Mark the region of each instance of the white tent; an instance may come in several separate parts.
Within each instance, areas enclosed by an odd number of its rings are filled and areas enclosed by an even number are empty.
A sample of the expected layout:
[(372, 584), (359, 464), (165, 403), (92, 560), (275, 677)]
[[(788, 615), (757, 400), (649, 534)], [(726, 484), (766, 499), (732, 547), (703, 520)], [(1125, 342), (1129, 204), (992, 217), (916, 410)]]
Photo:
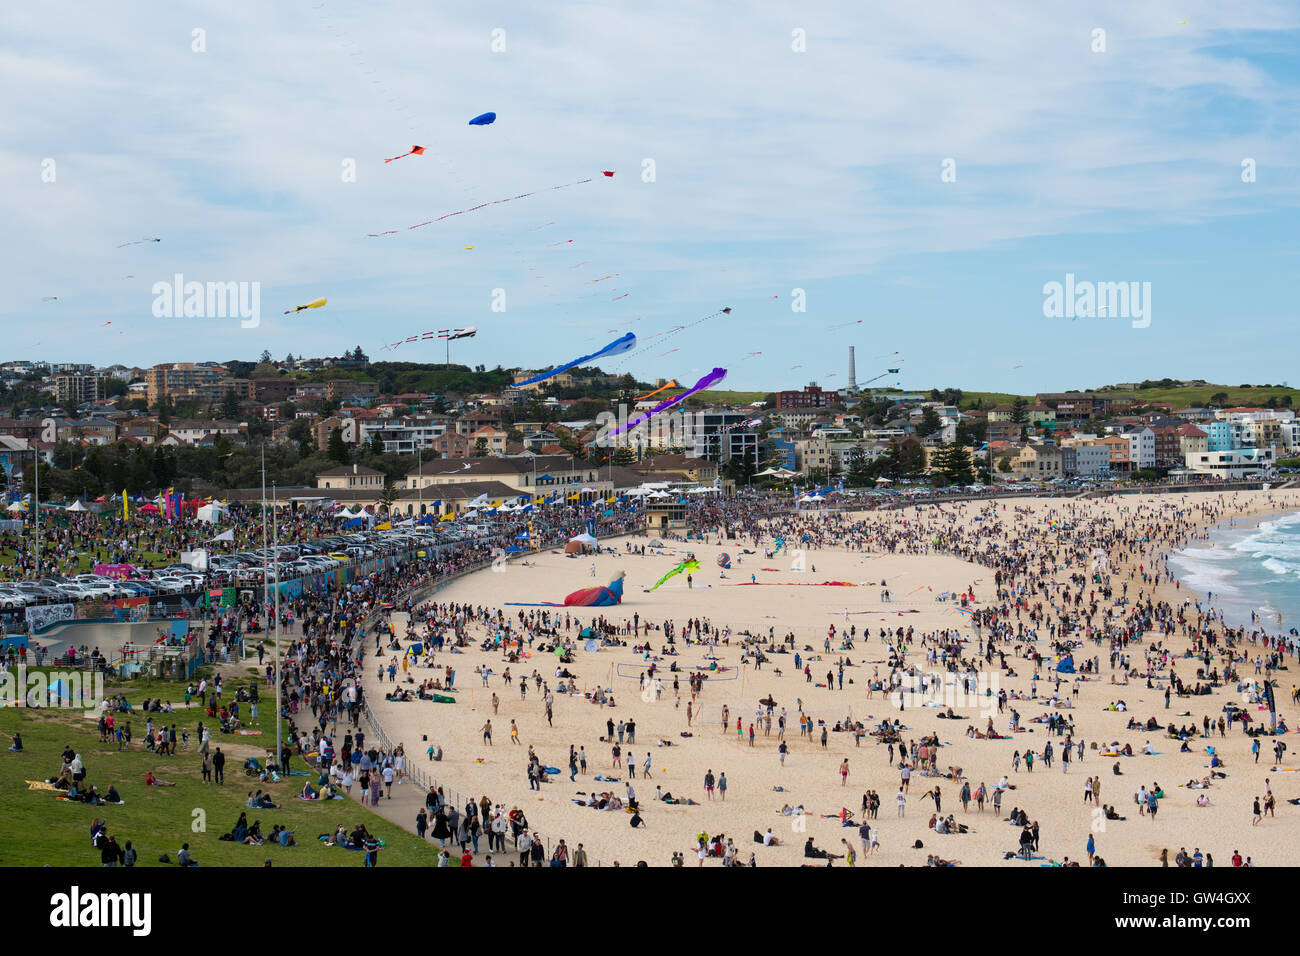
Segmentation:
[(336, 514), (335, 517), (342, 520), (349, 520), (359, 516), (360, 512), (354, 513), (345, 507)]
[(881, 477), (876, 479), (877, 484), (889, 485), (893, 483), (892, 480), (884, 477)]
[(69, 512), (85, 512), (88, 510), (84, 505), (81, 500), (77, 500), (70, 506), (65, 509)]
[(223, 505), (213, 502), (204, 505), (197, 509), (196, 516), (198, 520), (210, 523), (215, 523), (225, 514), (227, 510)]
[(9, 513), (21, 512), (27, 510), (27, 506), (21, 502), (15, 502), (6, 509)]

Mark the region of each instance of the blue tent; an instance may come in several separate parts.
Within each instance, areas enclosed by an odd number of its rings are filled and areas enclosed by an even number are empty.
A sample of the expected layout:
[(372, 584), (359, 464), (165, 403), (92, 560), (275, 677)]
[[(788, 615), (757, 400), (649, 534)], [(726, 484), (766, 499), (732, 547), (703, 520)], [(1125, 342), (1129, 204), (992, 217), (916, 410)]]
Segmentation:
[(1065, 655), (1055, 668), (1058, 673), (1075, 673), (1075, 665), (1072, 655)]

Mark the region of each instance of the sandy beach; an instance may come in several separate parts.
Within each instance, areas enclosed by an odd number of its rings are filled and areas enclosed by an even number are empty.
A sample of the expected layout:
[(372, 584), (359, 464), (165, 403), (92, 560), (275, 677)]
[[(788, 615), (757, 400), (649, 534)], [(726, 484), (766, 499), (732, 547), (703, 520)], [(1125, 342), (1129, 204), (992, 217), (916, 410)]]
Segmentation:
[[(625, 554), (625, 541), (644, 546), (645, 536), (610, 540), (618, 554), (572, 557), (546, 552), (456, 581), (436, 595), (436, 602), (497, 608), (508, 602), (561, 602), (569, 592), (626, 574), (624, 603), (606, 609), (503, 607), (508, 618), (543, 609), (570, 616), (570, 637), (600, 614), (622, 628), (637, 616), (643, 635), (619, 634), (625, 645), (575, 654), (576, 694), (556, 696), (551, 724), (531, 676), (535, 670), (554, 688), (557, 658), (541, 651), (514, 664), (478, 646), (489, 630), (478, 621), (469, 625), (470, 647), (410, 670), (415, 684), (455, 667), (456, 704), (383, 699), (397, 684), (376, 681), (373, 643), (367, 645), (365, 686), (375, 715), (415, 766), (457, 792), (524, 809), (531, 826), (606, 863), (668, 865), (676, 850), (694, 867), (697, 833), (724, 833), (735, 841), (740, 864), (753, 852), (759, 866), (804, 864), (804, 840), (838, 855), (850, 841), (862, 866), (924, 865), (931, 852), (966, 866), (1036, 867), (1065, 857), (1085, 862), (1089, 835), (1109, 866), (1158, 866), (1161, 849), (1210, 852), (1218, 866), (1228, 866), (1234, 850), (1263, 866), (1295, 862), (1287, 841), (1300, 833), (1300, 813), (1285, 801), (1300, 797), (1300, 746), (1289, 748), (1279, 772), (1272, 772), (1274, 738), (1262, 737), (1258, 766), (1250, 753), (1251, 738), (1232, 726), (1223, 739), (1192, 738), (1188, 754), (1162, 728), (1218, 719), (1225, 703), (1242, 703), (1234, 684), (1165, 704), (1165, 670), (1147, 686), (1145, 652), (1159, 640), (1176, 655), (1191, 645), (1184, 633), (1149, 635), (1122, 651), (1144, 676), (1127, 678), (1110, 664), (1110, 643), (1085, 640), (1077, 660), (1100, 659), (1099, 674), (1061, 675), (1057, 708), (1048, 621), (1033, 622), (1029, 612), (1044, 597), (1030, 595), (1021, 624), (1037, 628), (1037, 641), (998, 640), (1011, 671), (983, 661), (970, 615), (958, 609), (957, 592), (973, 593), (972, 609), (1000, 604), (991, 568), (947, 554), (917, 553), (932, 527), (974, 539), (981, 527), (1000, 529), (979, 541), (1033, 556), (1034, 569), (1078, 595), (1080, 575), (1103, 574), (1118, 593), (1125, 581), (1129, 604), (1153, 594), (1177, 608), (1205, 597), (1167, 583), (1143, 583), (1137, 565), (1150, 574), (1165, 546), (1156, 533), (1134, 553), (1090, 547), (1079, 529), (1100, 521), (1132, 526), (1137, 541), (1149, 528), (1203, 529), (1210, 522), (1195, 509), (1210, 502), (1238, 522), (1300, 507), (1300, 491), (1077, 499), (1021, 499), (928, 506), (859, 516), (912, 536), (893, 553), (864, 539), (764, 555), (773, 542), (668, 540), (658, 554)], [(954, 630), (969, 642), (962, 656), (980, 659), (981, 683), (1015, 698), (998, 714), (995, 698), (957, 701), (958, 720), (939, 717), (948, 707), (906, 706), (869, 687), (872, 680), (888, 680), (890, 650), (879, 634), (899, 627), (915, 632), (905, 662), (929, 673), (943, 668), (926, 662), (922, 636)], [(870, 733), (884, 720), (901, 719), (903, 742), (939, 735), (938, 771), (961, 767), (959, 780), (912, 772), (901, 819), (897, 801), (901, 772), (877, 738), (832, 730), (838, 721), (863, 721)], [(644, 625), (677, 623), (676, 656), (659, 656), (662, 692), (643, 691), (639, 677), (651, 663), (630, 646), (646, 640)], [(625, 795), (625, 781), (635, 788), (646, 826), (633, 830), (628, 813), (580, 807), (573, 798), (593, 790)], [(837, 815), (846, 806), (860, 822), (865, 791), (879, 794), (879, 851), (864, 857), (857, 827), (842, 827)], [(793, 651), (741, 664), (743, 633), (794, 637)], [(1003, 859), (1016, 849), (1021, 829), (1004, 818), (1019, 807), (1041, 828), (1034, 860)], [(1005, 774), (1009, 782), (998, 813), (959, 802), (962, 783), (991, 790)], [(1034, 719), (1053, 713), (1073, 719), (1075, 752), (1066, 772), (1059, 758), (1064, 741)], [(728, 631), (727, 644), (686, 643), (679, 633), (688, 617)], [(622, 743), (623, 767), (613, 768), (606, 720), (635, 720), (636, 740)], [(939, 785), (943, 812), (970, 828), (966, 834), (941, 835), (927, 825), (936, 809), (926, 792)], [(560, 773), (532, 792), (526, 774), (528, 747)], [(1083, 797), (1087, 778), (1100, 776), (1100, 799), (1127, 820), (1104, 820)], [(1279, 714), (1291, 717), (1295, 664), (1276, 673)], [(701, 562), (688, 588), (684, 574), (643, 593), (690, 551)], [(1268, 783), (1277, 799), (1277, 814), (1252, 827), (1252, 802)], [(1133, 794), (1156, 783), (1164, 790), (1156, 819), (1139, 814)], [(1180, 786), (1211, 775), (1206, 745), (1217, 747), (1227, 775), (1201, 791)], [(1058, 759), (1013, 771), (1013, 753), (1041, 752), (1050, 739)], [(1158, 756), (1101, 757), (1112, 740), (1139, 750), (1149, 740)], [(799, 711), (826, 725), (828, 741), (800, 735)], [(569, 745), (586, 749), (587, 773), (569, 782)], [(705, 798), (704, 778), (726, 773), (726, 800)], [(781, 765), (775, 715), (786, 712), (788, 754)], [(770, 736), (759, 719), (760, 699), (776, 700)], [(1174, 660), (1180, 678), (1194, 684), (1198, 660)], [(599, 687), (612, 691), (616, 707), (602, 706), (583, 697)], [(655, 799), (657, 787), (698, 805), (667, 805)], [(782, 846), (757, 846), (752, 836), (770, 827)], [(693, 704), (687, 672), (709, 674)], [(1003, 739), (974, 739), (967, 727), (985, 730), (990, 720)], [(441, 763), (426, 760), (424, 736), (444, 749)], [(1125, 729), (1131, 717), (1145, 723), (1151, 716), (1162, 725), (1155, 731)], [(1035, 683), (1026, 648), (1045, 657)], [(668, 645), (656, 629), (648, 637), (656, 656)], [(491, 717), (494, 746), (482, 743), (482, 726)], [(804, 817), (782, 816), (784, 805), (805, 807)], [(849, 628), (856, 632), (852, 651), (839, 646)], [(400, 638), (406, 633), (405, 614), (392, 617)], [(1011, 709), (1019, 711), (1021, 732), (1011, 733)], [(732, 568), (722, 573), (716, 559), (726, 551)], [(484, 663), (493, 670), (485, 687), (477, 670)], [(519, 745), (511, 744), (511, 720), (519, 728)], [(518, 677), (531, 677), (521, 700)], [(1126, 712), (1106, 709), (1122, 699)]]

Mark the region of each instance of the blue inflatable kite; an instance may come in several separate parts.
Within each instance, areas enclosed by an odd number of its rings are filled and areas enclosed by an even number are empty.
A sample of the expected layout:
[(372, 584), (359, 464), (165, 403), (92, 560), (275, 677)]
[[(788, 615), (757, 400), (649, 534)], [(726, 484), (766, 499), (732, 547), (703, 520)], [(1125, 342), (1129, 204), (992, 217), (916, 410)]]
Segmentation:
[(475, 117), (470, 120), (468, 125), (475, 125), (484, 126), (492, 124), (497, 118), (495, 112), (488, 112)]

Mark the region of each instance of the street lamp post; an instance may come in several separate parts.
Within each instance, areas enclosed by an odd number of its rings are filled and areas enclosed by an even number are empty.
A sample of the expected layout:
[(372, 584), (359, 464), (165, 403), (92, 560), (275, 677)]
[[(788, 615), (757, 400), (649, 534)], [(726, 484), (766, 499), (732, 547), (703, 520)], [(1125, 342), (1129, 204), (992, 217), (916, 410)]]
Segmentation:
[(276, 697), (275, 713), (276, 731), (276, 757), (280, 757), (282, 753), (281, 722), (281, 689), (282, 685), (280, 655), (279, 573), (278, 538), (278, 516), (276, 508), (278, 501), (278, 493), (275, 483), (273, 483), (273, 502), (272, 506), (273, 532), (273, 548), (276, 556), (275, 567), (274, 627), (275, 641), (275, 675)]

